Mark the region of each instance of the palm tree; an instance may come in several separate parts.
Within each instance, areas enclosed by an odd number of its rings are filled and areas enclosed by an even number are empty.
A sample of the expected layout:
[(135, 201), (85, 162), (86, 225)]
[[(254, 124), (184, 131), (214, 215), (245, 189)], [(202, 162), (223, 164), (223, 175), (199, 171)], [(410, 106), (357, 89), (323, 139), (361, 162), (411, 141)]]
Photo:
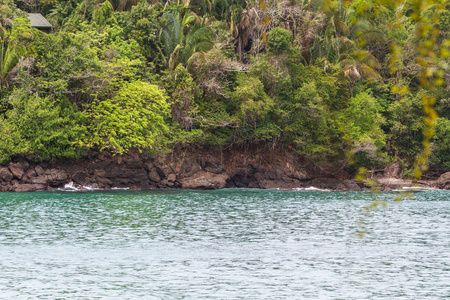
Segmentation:
[(210, 50), (213, 46), (213, 33), (211, 29), (203, 24), (201, 19), (195, 14), (191, 12), (185, 14), (182, 19), (179, 14), (165, 13), (162, 18), (164, 22), (163, 26), (160, 29), (160, 41), (163, 46), (163, 51), (166, 58), (169, 57), (168, 65), (171, 70), (175, 69), (178, 63), (182, 63), (186, 65), (194, 54), (198, 55)]
[(360, 78), (369, 79), (375, 80), (381, 82), (383, 81), (382, 77), (377, 70), (380, 66), (380, 64), (376, 58), (366, 50), (354, 50), (352, 53), (346, 54), (341, 55), (341, 59), (338, 64), (343, 68), (345, 76), (350, 83), (350, 87), (351, 97), (353, 97), (353, 91), (356, 80)]
[(137, 4), (141, 0), (111, 0), (111, 4), (113, 5), (115, 11), (127, 11), (131, 10), (131, 7)]
[(243, 11), (242, 10), (240, 22), (233, 28), (233, 37), (235, 38), (235, 42), (239, 56), (240, 60), (242, 60), (242, 53), (244, 49), (250, 43), (252, 33), (256, 30), (258, 17), (258, 14), (255, 8), (250, 8)]
[(12, 71), (19, 66), (21, 62), (25, 61), (26, 57), (32, 50), (30, 44), (34, 37), (30, 26), (28, 20), (21, 18), (16, 18), (14, 24), (9, 18), (0, 17), (0, 87), (4, 86), (9, 87), (9, 81), (13, 72)]
[(326, 24), (323, 29), (323, 35), (318, 35), (311, 50), (311, 58), (316, 58), (325, 57), (327, 61), (340, 65), (344, 72), (345, 76), (349, 82), (351, 95), (353, 98), (353, 91), (356, 80), (362, 78), (382, 81), (382, 77), (377, 70), (380, 66), (378, 60), (368, 51), (361, 47), (369, 42), (379, 41), (383, 40), (383, 36), (379, 31), (375, 30), (369, 21), (361, 18), (354, 22), (351, 20), (355, 13), (350, 9), (346, 9), (342, 2), (338, 2), (337, 6), (330, 6), (325, 10)]

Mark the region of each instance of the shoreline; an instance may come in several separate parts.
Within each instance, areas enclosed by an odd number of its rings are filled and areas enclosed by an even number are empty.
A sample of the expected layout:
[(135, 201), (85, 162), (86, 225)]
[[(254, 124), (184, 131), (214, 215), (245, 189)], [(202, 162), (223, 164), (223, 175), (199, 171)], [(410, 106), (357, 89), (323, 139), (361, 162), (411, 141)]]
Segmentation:
[[(335, 171), (318, 167), (301, 160), (293, 153), (276, 151), (267, 151), (263, 150), (256, 150), (218, 152), (210, 151), (180, 151), (152, 156), (139, 154), (116, 156), (106, 152), (99, 153), (91, 151), (83, 158), (76, 160), (65, 159), (36, 163), (21, 159), (0, 166), (0, 192), (23, 192), (56, 190), (71, 184), (72, 189), (82, 189), (86, 187), (100, 190), (123, 189), (135, 190), (158, 189), (180, 189), (201, 190), (231, 188), (254, 188), (288, 190), (315, 189), (333, 191), (358, 191), (371, 190), (371, 187), (360, 181), (354, 180), (352, 176), (339, 169)], [(377, 191), (383, 191), (424, 189), (429, 188), (450, 189), (450, 173), (444, 173), (437, 179), (413, 181), (400, 178), (401, 171), (398, 164), (391, 164), (371, 179), (378, 182)]]

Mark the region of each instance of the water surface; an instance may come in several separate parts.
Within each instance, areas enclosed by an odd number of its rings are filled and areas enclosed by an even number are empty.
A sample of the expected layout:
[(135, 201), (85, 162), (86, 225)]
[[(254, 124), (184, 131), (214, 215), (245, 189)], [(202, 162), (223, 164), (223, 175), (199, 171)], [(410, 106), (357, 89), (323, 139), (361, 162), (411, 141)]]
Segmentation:
[[(415, 193), (415, 197), (398, 203), (393, 201), (394, 193), (343, 192), (339, 193), (234, 189), (214, 191), (188, 191), (102, 192), (0, 193), (0, 299), (202, 299), (206, 298), (225, 299), (437, 299), (450, 298), (450, 191), (434, 191)], [(387, 206), (372, 210), (363, 209), (375, 199), (380, 203), (386, 199)], [(366, 231), (362, 239), (357, 233), (362, 230)]]

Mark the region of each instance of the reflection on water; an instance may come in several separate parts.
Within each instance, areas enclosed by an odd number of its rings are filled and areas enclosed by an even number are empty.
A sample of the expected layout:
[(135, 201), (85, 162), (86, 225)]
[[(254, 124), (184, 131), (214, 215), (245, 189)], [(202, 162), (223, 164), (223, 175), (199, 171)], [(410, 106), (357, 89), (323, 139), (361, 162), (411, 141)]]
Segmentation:
[[(177, 298), (257, 299), (436, 299), (450, 297), (450, 193), (443, 191), (416, 193), (414, 199), (396, 203), (388, 200), (388, 207), (366, 213), (363, 207), (373, 201), (373, 197), (393, 199), (393, 194), (383, 193), (375, 195), (365, 192), (331, 193), (235, 189), (216, 191), (165, 191), (73, 193), (69, 192), (0, 194), (0, 299), (35, 298), (53, 299), (60, 298), (172, 299)], [(369, 232), (361, 239), (356, 235), (361, 218)]]

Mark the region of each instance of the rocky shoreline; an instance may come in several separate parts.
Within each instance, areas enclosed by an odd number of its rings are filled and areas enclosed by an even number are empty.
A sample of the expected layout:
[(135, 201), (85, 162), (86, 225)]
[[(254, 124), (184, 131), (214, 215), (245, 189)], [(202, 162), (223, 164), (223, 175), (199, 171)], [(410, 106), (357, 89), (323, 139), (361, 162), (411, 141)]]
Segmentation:
[[(88, 187), (98, 189), (127, 188), (133, 190), (165, 188), (199, 189), (246, 188), (279, 189), (291, 189), (314, 188), (335, 191), (353, 191), (370, 190), (369, 186), (362, 182), (353, 179), (343, 172), (332, 173), (298, 161), (294, 155), (272, 151), (207, 152), (189, 151), (182, 151), (156, 156), (148, 156), (139, 154), (119, 156), (114, 156), (106, 152), (100, 153), (91, 151), (81, 160), (59, 160), (35, 164), (24, 159), (18, 159), (0, 167), (0, 192), (24, 192), (54, 190), (69, 184), (76, 188)], [(400, 179), (399, 166), (394, 164), (377, 173), (375, 178), (379, 184), (378, 190), (385, 191), (407, 188), (429, 188), (450, 189), (450, 172), (443, 174), (435, 180), (413, 182)]]

